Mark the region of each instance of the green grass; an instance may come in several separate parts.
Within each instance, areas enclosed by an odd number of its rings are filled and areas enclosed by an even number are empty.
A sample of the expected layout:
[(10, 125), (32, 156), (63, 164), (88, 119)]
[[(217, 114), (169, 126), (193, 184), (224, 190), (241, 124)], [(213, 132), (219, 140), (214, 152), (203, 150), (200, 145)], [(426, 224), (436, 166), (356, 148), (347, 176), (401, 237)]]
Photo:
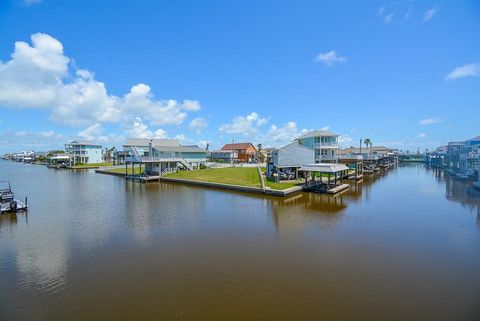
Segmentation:
[(265, 180), (265, 184), (266, 186), (272, 188), (270, 189), (282, 190), (287, 189), (292, 187), (297, 186), (297, 184), (292, 182), (284, 182), (278, 183), (272, 178), (266, 178)]
[(166, 177), (208, 182), (236, 185), (254, 187), (261, 187), (260, 178), (256, 167), (247, 167), (243, 168), (239, 167), (234, 168), (228, 168), (208, 169), (189, 171), (180, 171), (177, 173), (168, 174)]
[(111, 166), (114, 164), (112, 163), (91, 163), (89, 164), (84, 164), (73, 166), (72, 167), (72, 168), (77, 169), (85, 168), (96, 167)]

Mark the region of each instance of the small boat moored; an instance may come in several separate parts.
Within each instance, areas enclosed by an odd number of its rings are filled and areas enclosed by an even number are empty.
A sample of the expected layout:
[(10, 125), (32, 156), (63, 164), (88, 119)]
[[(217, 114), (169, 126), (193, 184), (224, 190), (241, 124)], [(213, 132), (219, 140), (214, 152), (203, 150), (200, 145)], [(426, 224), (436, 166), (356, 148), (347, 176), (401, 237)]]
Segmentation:
[(25, 198), (25, 202), (22, 202), (14, 198), (14, 194), (11, 189), (10, 183), (7, 181), (0, 181), (0, 213), (25, 211), (28, 209), (27, 198)]

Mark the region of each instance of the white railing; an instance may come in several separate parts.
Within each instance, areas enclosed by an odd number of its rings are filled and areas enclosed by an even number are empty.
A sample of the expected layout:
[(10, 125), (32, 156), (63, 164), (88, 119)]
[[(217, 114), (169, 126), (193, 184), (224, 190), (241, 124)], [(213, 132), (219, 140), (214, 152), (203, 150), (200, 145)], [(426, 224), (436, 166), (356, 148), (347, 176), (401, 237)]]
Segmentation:
[(129, 156), (125, 157), (125, 162), (146, 163), (151, 162), (149, 163), (153, 163), (157, 162), (159, 163), (166, 162), (174, 162), (182, 164), (186, 169), (191, 170), (192, 170), (192, 167), (189, 162), (182, 158), (167, 158), (148, 156)]
[(338, 148), (338, 143), (336, 142), (318, 142), (313, 145), (317, 148)]
[(337, 160), (338, 158), (337, 156), (323, 155), (317, 155), (316, 158), (320, 160)]

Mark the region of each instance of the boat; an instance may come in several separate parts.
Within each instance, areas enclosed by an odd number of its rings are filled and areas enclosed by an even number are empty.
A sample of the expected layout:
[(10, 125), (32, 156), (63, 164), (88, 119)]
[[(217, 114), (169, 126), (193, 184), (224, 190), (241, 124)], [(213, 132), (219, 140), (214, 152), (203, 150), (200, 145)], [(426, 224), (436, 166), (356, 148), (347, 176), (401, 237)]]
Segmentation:
[(14, 194), (11, 189), (10, 183), (7, 181), (0, 181), (0, 213), (14, 212), (25, 211), (28, 209), (27, 198), (25, 198), (25, 202), (20, 201), (14, 198)]

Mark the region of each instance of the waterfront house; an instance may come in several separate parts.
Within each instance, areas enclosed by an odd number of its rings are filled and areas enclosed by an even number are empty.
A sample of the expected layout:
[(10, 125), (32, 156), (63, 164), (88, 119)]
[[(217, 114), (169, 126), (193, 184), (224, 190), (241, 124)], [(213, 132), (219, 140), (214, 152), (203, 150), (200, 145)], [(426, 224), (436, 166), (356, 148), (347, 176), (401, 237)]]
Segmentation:
[(70, 157), (73, 167), (77, 164), (94, 164), (103, 162), (103, 154), (102, 145), (95, 144), (91, 142), (82, 142), (74, 140), (69, 143), (65, 144), (65, 154)]
[(261, 164), (262, 163), (268, 162), (269, 159), (271, 159), (272, 153), (275, 149), (276, 148), (263, 148), (257, 152), (257, 157)]
[(338, 135), (329, 131), (325, 130), (314, 130), (306, 133), (295, 139), (299, 144), (309, 148), (314, 149), (315, 157), (315, 163), (337, 163), (338, 159)]
[(238, 158), (238, 152), (235, 150), (217, 150), (210, 152), (209, 158), (213, 161), (218, 161), (230, 163), (236, 161)]
[(286, 179), (294, 179), (298, 178), (298, 169), (304, 164), (308, 164), (315, 163), (315, 149), (301, 145), (297, 141), (280, 148), (275, 149), (271, 152), (270, 161), (267, 165), (267, 176), (272, 177), (276, 173), (277, 180)]
[(464, 141), (449, 142), (446, 148), (445, 162), (447, 167), (447, 171), (461, 175), (466, 175), (470, 176), (479, 175), (480, 167), (479, 156), (480, 158), (480, 135), (471, 139)]
[(125, 157), (125, 163), (144, 165), (146, 173), (152, 175), (159, 175), (165, 172), (174, 171), (180, 168), (189, 170), (194, 169), (198, 169), (206, 164), (207, 155), (206, 150), (200, 148), (194, 145), (183, 146), (179, 144), (179, 140), (175, 139), (149, 139), (129, 138), (123, 146), (124, 150), (129, 156)]
[(233, 143), (231, 144), (225, 144), (221, 149), (221, 150), (228, 151), (233, 151), (236, 155), (235, 161), (240, 162), (249, 162), (253, 161), (256, 157), (257, 151), (253, 144), (249, 143)]

